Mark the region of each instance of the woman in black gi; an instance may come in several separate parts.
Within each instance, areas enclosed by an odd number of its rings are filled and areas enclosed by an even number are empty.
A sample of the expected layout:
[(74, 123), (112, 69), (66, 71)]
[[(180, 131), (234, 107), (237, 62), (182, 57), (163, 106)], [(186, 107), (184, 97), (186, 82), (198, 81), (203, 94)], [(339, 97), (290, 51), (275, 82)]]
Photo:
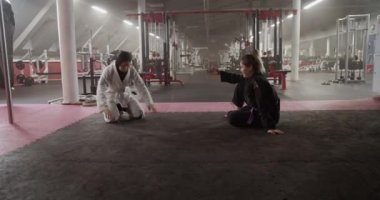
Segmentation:
[(230, 83), (237, 84), (232, 102), (238, 107), (238, 110), (230, 111), (227, 115), (230, 124), (234, 126), (241, 127), (264, 128), (269, 134), (284, 134), (283, 131), (276, 129), (276, 124), (278, 123), (280, 116), (280, 101), (275, 90), (266, 79), (261, 72), (262, 64), (257, 56), (251, 55), (246, 55), (242, 57), (240, 65), (241, 65), (240, 72), (241, 70), (242, 75), (235, 74), (227, 72), (220, 71), (221, 81)]

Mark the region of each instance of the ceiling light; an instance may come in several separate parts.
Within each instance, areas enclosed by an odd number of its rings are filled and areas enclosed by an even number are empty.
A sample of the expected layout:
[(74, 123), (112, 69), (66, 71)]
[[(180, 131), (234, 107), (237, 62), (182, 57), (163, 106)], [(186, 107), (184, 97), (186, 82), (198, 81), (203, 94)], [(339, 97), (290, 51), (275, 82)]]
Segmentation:
[(160, 37), (158, 36), (156, 36), (156, 39), (160, 39)]
[(294, 14), (291, 14), (287, 16), (287, 19), (290, 19), (294, 17)]
[(151, 33), (149, 33), (149, 35), (155, 37), (155, 34)]
[(136, 26), (136, 29), (139, 30), (141, 28), (138, 26)]
[(153, 8), (163, 8), (164, 6), (164, 4), (162, 3), (148, 3), (147, 6)]
[(96, 6), (92, 6), (92, 10), (93, 9), (104, 14), (105, 14), (109, 13), (105, 10), (101, 8)]
[(304, 9), (305, 10), (309, 9), (314, 6), (323, 1), (324, 0), (315, 0), (315, 1), (305, 6)]
[(127, 20), (123, 20), (124, 23), (130, 26), (133, 26), (133, 23)]

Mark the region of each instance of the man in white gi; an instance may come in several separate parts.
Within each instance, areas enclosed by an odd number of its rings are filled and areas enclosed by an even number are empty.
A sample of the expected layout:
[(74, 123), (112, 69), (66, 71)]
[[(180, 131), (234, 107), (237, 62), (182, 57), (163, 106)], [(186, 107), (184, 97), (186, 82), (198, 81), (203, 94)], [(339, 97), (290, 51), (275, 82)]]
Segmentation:
[(130, 119), (142, 119), (144, 116), (144, 110), (138, 101), (135, 95), (131, 93), (130, 87), (133, 86), (137, 88), (138, 92), (147, 105), (150, 111), (156, 112), (156, 110), (151, 95), (139, 74), (131, 64), (132, 58), (133, 58), (131, 52), (119, 51), (115, 61), (112, 62), (109, 66), (105, 68), (100, 78), (97, 89), (97, 105), (99, 110), (103, 113), (105, 122), (110, 123), (119, 121), (123, 114), (128, 114)]

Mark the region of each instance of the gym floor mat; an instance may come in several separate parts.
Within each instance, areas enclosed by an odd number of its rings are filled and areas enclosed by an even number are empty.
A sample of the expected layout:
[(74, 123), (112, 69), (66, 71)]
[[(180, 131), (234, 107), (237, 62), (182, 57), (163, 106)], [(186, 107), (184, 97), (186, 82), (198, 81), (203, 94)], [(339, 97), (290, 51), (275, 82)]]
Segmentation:
[(222, 113), (162, 113), (151, 115), (147, 119), (115, 124), (105, 124), (100, 114), (93, 115), (58, 131), (25, 147), (0, 157), (0, 199), (131, 199), (135, 200), (148, 199), (166, 200), (171, 199), (237, 199), (241, 200), (258, 199), (380, 199), (380, 193), (380, 111), (308, 111), (306, 112), (284, 112), (279, 127), (287, 133), (282, 136), (272, 136), (258, 130), (234, 128), (227, 124)]

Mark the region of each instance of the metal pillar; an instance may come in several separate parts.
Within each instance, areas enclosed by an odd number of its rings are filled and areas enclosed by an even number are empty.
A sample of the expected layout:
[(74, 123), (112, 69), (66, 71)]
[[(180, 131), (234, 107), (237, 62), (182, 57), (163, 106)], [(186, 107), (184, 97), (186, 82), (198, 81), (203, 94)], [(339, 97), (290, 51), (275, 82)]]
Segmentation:
[[(143, 16), (141, 15), (138, 16), (139, 35), (139, 48), (140, 46), (139, 56), (140, 64), (141, 66), (139, 67), (140, 71), (144, 70), (145, 66), (146, 66), (145, 55), (145, 44), (144, 27), (144, 23)], [(144, 0), (138, 0), (138, 13), (141, 14), (141, 13), (145, 13), (146, 7), (146, 1)]]
[(256, 48), (257, 46), (257, 36), (258, 32), (257, 34), (258, 31), (256, 31), (256, 21), (257, 23), (256, 17), (256, 13), (253, 13), (252, 16), (252, 36), (253, 38), (252, 43), (252, 47), (258, 49)]
[(61, 69), (62, 77), (63, 99), (63, 104), (70, 104), (77, 103), (79, 100), (78, 75), (77, 74), (76, 51), (75, 27), (74, 14), (74, 9), (73, 0), (57, 0), (57, 17), (59, 38), (60, 50)]
[[(375, 41), (375, 45), (374, 62), (374, 69), (373, 86), (373, 91), (380, 94), (380, 40), (378, 39)], [(376, 34), (376, 38), (379, 38), (380, 38), (380, 14), (377, 18)]]
[(169, 34), (170, 28), (170, 20), (169, 16), (165, 15), (164, 17), (165, 21), (165, 35), (164, 52), (164, 62), (165, 66), (164, 70), (165, 78), (165, 86), (170, 85), (170, 64), (169, 60), (170, 56), (169, 57), (170, 47), (170, 32)]
[(149, 33), (150, 29), (149, 31), (149, 25), (148, 23), (144, 21), (143, 24), (144, 41), (144, 67), (146, 66), (148, 61), (149, 61), (149, 53), (150, 53), (149, 51), (150, 47), (149, 40), (150, 38)]
[[(365, 38), (363, 42), (363, 64), (364, 64), (363, 68), (364, 70), (363, 75), (363, 79), (366, 80), (367, 76), (367, 69), (369, 57), (368, 53), (369, 49), (368, 48), (369, 40), (370, 32), (369, 34), (370, 18), (370, 14), (367, 14), (367, 30), (365, 30), (365, 35), (362, 36), (365, 37)], [(379, 38), (380, 38), (380, 37), (376, 37)], [(379, 41), (378, 39), (377, 42)]]
[(266, 52), (268, 51), (268, 22), (267, 20), (261, 24), (263, 24), (263, 51)]
[(256, 12), (256, 30), (257, 34), (256, 38), (257, 36), (256, 43), (256, 49), (259, 50), (260, 50), (260, 12), (258, 9)]
[(292, 38), (292, 53), (291, 80), (295, 81), (299, 80), (299, 64), (300, 44), (300, 29), (301, 9), (301, 0), (293, 0), (293, 8), (298, 12), (294, 15), (293, 19)]
[(7, 107), (8, 115), (8, 120), (9, 124), (13, 124), (14, 123), (13, 114), (12, 95), (11, 90), (11, 82), (10, 73), (9, 68), (10, 70), (9, 61), (9, 56), (7, 40), (7, 33), (4, 16), (4, 1), (0, 0), (0, 15), (1, 13), (0, 19), (1, 17), (0, 24), (0, 36), (1, 36), (0, 40), (0, 44), (1, 58), (2, 63), (1, 63), (3, 70), (4, 82), (6, 98)]
[(277, 58), (278, 53), (277, 50), (278, 50), (277, 48), (278, 36), (277, 38), (278, 34), (277, 36), (278, 32), (277, 17), (272, 18), (274, 19), (274, 32), (273, 36), (274, 40), (273, 39), (274, 44), (273, 53), (274, 58)]
[(279, 24), (280, 22), (279, 27), (279, 58), (278, 63), (279, 63), (281, 68), (279, 69), (282, 69), (283, 57), (283, 12), (282, 10), (280, 11)]
[(326, 45), (326, 57), (329, 57), (330, 55), (330, 38), (327, 38)]
[(311, 40), (309, 50), (309, 56), (311, 57), (315, 56), (314, 45), (314, 40)]
[(350, 24), (349, 26), (350, 22), (350, 18), (349, 15), (346, 19), (346, 33), (347, 35), (346, 40), (345, 59), (345, 75), (344, 80), (347, 81), (349, 73), (348, 72), (349, 58), (351, 54), (350, 53)]

